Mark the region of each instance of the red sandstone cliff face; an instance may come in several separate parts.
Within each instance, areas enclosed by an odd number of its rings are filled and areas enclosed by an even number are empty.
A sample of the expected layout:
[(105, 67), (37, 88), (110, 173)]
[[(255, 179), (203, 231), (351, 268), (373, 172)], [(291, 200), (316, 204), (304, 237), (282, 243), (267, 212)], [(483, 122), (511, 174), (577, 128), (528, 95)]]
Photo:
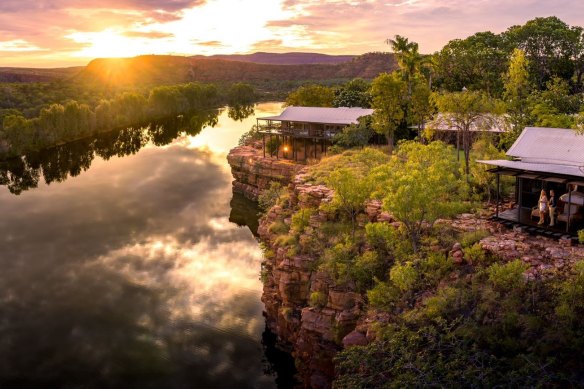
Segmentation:
[[(289, 185), (290, 199), (286, 206), (273, 206), (261, 220), (258, 232), (262, 241), (268, 249), (264, 265), (264, 291), (262, 300), (265, 304), (267, 321), (269, 328), (278, 335), (279, 339), (292, 353), (296, 360), (300, 375), (305, 387), (318, 388), (330, 388), (334, 374), (333, 357), (345, 345), (367, 344), (367, 326), (359, 325), (359, 321), (364, 315), (364, 297), (355, 291), (355, 285), (338, 285), (324, 272), (318, 270), (319, 253), (304, 250), (312, 241), (325, 239), (322, 235), (321, 227), (323, 223), (335, 220), (336, 216), (319, 209), (321, 204), (331, 201), (334, 192), (324, 185), (313, 185), (305, 183), (305, 176), (301, 171)], [(291, 250), (279, 243), (277, 234), (271, 232), (270, 226), (281, 221), (290, 226), (292, 213), (299, 208), (310, 208), (319, 210), (310, 217), (309, 226), (305, 228), (298, 238), (299, 250)], [(381, 212), (381, 203), (372, 201), (367, 207), (367, 217), (372, 221), (392, 221), (388, 214)], [(311, 293), (321, 296), (319, 303), (310, 302)]]
[(275, 181), (279, 182), (284, 186), (288, 185), (299, 170), (304, 166), (287, 160), (271, 158), (264, 158), (262, 150), (255, 147), (247, 146), (238, 146), (231, 150), (227, 157), (234, 178), (233, 185), (233, 191), (242, 194), (247, 198), (256, 201), (260, 193), (270, 186), (270, 182)]

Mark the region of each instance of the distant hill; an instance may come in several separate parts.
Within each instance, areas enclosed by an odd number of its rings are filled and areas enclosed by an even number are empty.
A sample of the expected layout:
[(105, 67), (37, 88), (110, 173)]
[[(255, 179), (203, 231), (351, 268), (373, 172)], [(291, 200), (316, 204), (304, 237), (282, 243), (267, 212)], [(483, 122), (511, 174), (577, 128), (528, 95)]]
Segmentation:
[(82, 66), (77, 67), (57, 68), (50, 69), (32, 68), (0, 67), (0, 82), (15, 83), (46, 82), (69, 78), (74, 76), (81, 72), (86, 67)]
[(347, 62), (332, 64), (268, 64), (200, 57), (187, 57), (160, 55), (150, 55), (119, 59), (95, 59), (79, 74), (78, 78), (85, 81), (109, 84), (133, 84), (140, 85), (181, 83), (193, 81), (210, 82), (233, 82), (240, 81), (249, 82), (282, 81), (347, 79), (358, 78), (372, 79), (382, 72), (389, 72), (396, 69), (397, 65), (393, 54), (385, 53), (368, 53), (351, 59)]
[(190, 58), (199, 59), (219, 59), (233, 61), (248, 62), (262, 64), (285, 65), (318, 64), (336, 64), (348, 62), (355, 58), (355, 55), (330, 55), (315, 53), (298, 52), (278, 53), (257, 52), (252, 54), (246, 54), (242, 55), (236, 54), (232, 55), (194, 56)]

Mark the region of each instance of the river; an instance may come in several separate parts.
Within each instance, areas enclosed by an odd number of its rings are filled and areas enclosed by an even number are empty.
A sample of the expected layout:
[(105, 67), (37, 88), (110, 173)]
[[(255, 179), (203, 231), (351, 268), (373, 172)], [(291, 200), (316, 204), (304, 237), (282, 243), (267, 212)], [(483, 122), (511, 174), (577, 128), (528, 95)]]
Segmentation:
[[(127, 130), (69, 144), (0, 165), (0, 387), (167, 388), (286, 388), (291, 382), (290, 358), (272, 348), (273, 337), (265, 331), (259, 274), (262, 254), (251, 230), (256, 222), (254, 204), (233, 196), (226, 153), (255, 122), (254, 116), (238, 121), (230, 119), (226, 110), (208, 119), (191, 118), (145, 130)], [(281, 103), (256, 105), (255, 116), (273, 115), (280, 111)]]

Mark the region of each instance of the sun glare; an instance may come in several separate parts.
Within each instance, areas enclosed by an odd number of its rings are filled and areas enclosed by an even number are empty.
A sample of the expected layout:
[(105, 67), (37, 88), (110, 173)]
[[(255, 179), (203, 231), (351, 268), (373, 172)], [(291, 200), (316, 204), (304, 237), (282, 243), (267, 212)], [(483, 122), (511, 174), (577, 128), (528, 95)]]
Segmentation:
[(209, 0), (205, 4), (183, 11), (179, 19), (167, 22), (148, 22), (123, 28), (110, 28), (95, 32), (73, 32), (66, 37), (86, 47), (75, 53), (76, 57), (92, 58), (103, 57), (129, 57), (144, 54), (175, 54), (179, 55), (198, 54), (240, 53), (252, 51), (258, 42), (279, 41), (290, 47), (306, 45), (310, 43), (303, 36), (302, 30), (295, 27), (269, 27), (268, 22), (274, 20), (286, 20), (293, 16), (293, 11), (285, 11), (281, 0), (268, 2), (261, 0)]

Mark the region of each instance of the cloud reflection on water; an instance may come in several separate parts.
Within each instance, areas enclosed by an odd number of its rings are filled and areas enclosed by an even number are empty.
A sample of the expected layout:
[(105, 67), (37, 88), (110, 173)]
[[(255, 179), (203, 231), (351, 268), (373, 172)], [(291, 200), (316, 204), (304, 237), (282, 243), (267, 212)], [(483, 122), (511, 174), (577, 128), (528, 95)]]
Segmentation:
[(18, 387), (45, 385), (99, 387), (139, 386), (148, 387), (273, 387), (273, 378), (262, 375), (262, 352), (259, 340), (264, 326), (258, 276), (261, 254), (250, 230), (228, 223), (231, 195), (231, 178), (223, 158), (211, 151), (184, 147), (184, 137), (169, 147), (143, 149), (135, 155), (123, 158), (113, 157), (108, 161), (96, 159), (89, 170), (78, 177), (12, 196), (6, 191), (0, 192), (0, 265), (4, 271), (0, 274), (0, 385)]

